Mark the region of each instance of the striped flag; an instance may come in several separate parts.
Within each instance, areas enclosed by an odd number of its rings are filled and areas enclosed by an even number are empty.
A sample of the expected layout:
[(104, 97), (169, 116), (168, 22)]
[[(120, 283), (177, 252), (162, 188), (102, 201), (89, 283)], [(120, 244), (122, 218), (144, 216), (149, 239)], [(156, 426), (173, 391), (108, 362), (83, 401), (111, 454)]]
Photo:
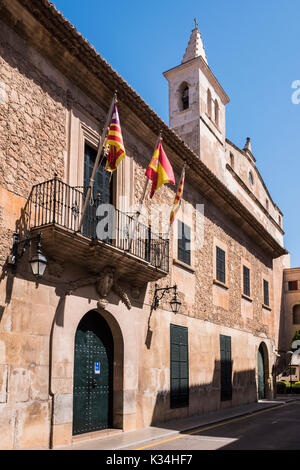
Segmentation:
[(111, 173), (116, 170), (121, 161), (125, 156), (125, 149), (122, 136), (117, 106), (115, 103), (114, 107), (110, 126), (105, 146), (105, 148), (109, 148), (107, 158), (105, 170), (111, 172)]
[(155, 192), (164, 184), (168, 183), (175, 184), (175, 180), (173, 170), (171, 165), (163, 149), (161, 139), (159, 141), (149, 165), (146, 171), (146, 175), (152, 182), (152, 186), (150, 196), (151, 199)]
[(170, 214), (170, 225), (172, 225), (175, 219), (175, 217), (180, 207), (183, 191), (185, 176), (185, 163), (184, 166), (182, 170), (181, 177), (177, 192), (174, 199), (173, 206), (173, 207)]

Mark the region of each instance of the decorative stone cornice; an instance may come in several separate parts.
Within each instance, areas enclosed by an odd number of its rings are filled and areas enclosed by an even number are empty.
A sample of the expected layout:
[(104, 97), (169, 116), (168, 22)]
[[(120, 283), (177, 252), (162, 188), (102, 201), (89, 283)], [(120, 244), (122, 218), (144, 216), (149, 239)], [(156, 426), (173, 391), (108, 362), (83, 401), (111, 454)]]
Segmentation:
[(226, 166), (227, 169), (243, 189), (262, 211), (265, 215), (274, 225), (279, 232), (284, 236), (284, 232), (277, 222), (274, 219), (256, 197), (253, 192), (252, 192), (238, 175), (228, 163)]

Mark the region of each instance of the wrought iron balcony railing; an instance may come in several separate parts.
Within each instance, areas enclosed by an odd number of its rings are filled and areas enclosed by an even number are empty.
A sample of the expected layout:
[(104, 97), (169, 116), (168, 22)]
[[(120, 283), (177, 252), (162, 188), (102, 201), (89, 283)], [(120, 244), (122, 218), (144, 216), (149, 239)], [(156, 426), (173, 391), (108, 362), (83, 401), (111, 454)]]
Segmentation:
[[(33, 186), (26, 207), (27, 216), (30, 229), (53, 225), (59, 226), (74, 233), (79, 233), (89, 239), (99, 241), (125, 251), (147, 262), (151, 265), (164, 271), (169, 272), (169, 241), (152, 232), (151, 228), (139, 222), (135, 223), (134, 217), (120, 211), (111, 206), (101, 205), (101, 201), (95, 200), (89, 204), (80, 231), (79, 224), (84, 198), (83, 190), (76, 187), (71, 187), (56, 177), (48, 181)], [(135, 227), (132, 243), (129, 242)]]

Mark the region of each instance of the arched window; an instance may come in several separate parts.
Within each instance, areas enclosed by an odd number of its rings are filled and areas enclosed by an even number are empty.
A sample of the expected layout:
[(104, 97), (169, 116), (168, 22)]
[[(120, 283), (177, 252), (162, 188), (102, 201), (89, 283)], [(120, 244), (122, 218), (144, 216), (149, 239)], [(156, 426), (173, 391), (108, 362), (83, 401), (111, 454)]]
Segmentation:
[(212, 98), (210, 90), (208, 88), (207, 93), (207, 113), (210, 118), (212, 117)]
[(182, 98), (182, 109), (184, 110), (189, 108), (189, 87), (186, 85), (185, 85), (182, 91), (181, 100)]
[(234, 156), (231, 152), (230, 154), (230, 165), (233, 170), (234, 168)]
[(300, 304), (293, 306), (293, 324), (300, 324)]
[(216, 99), (214, 103), (215, 105), (215, 110), (214, 108), (215, 114), (214, 118), (215, 122), (216, 125), (219, 126), (219, 105), (217, 100)]
[(179, 113), (187, 109), (189, 109), (189, 87), (188, 83), (185, 81), (180, 84), (180, 85), (177, 89), (176, 93), (176, 97), (178, 109)]

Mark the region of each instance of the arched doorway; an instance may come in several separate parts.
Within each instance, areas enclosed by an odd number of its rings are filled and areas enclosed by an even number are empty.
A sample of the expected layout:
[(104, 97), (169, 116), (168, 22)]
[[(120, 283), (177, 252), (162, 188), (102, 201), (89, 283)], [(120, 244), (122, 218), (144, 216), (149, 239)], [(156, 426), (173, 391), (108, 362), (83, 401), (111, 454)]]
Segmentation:
[(96, 311), (89, 311), (81, 320), (77, 328), (75, 336), (74, 369), (73, 406), (73, 435), (96, 431), (112, 427), (113, 411), (113, 368), (114, 356), (113, 339), (111, 331), (107, 323), (101, 315)]
[(266, 398), (266, 383), (268, 375), (268, 354), (266, 345), (263, 343), (261, 343), (258, 350), (257, 357), (257, 369), (258, 391), (258, 399), (262, 399)]

